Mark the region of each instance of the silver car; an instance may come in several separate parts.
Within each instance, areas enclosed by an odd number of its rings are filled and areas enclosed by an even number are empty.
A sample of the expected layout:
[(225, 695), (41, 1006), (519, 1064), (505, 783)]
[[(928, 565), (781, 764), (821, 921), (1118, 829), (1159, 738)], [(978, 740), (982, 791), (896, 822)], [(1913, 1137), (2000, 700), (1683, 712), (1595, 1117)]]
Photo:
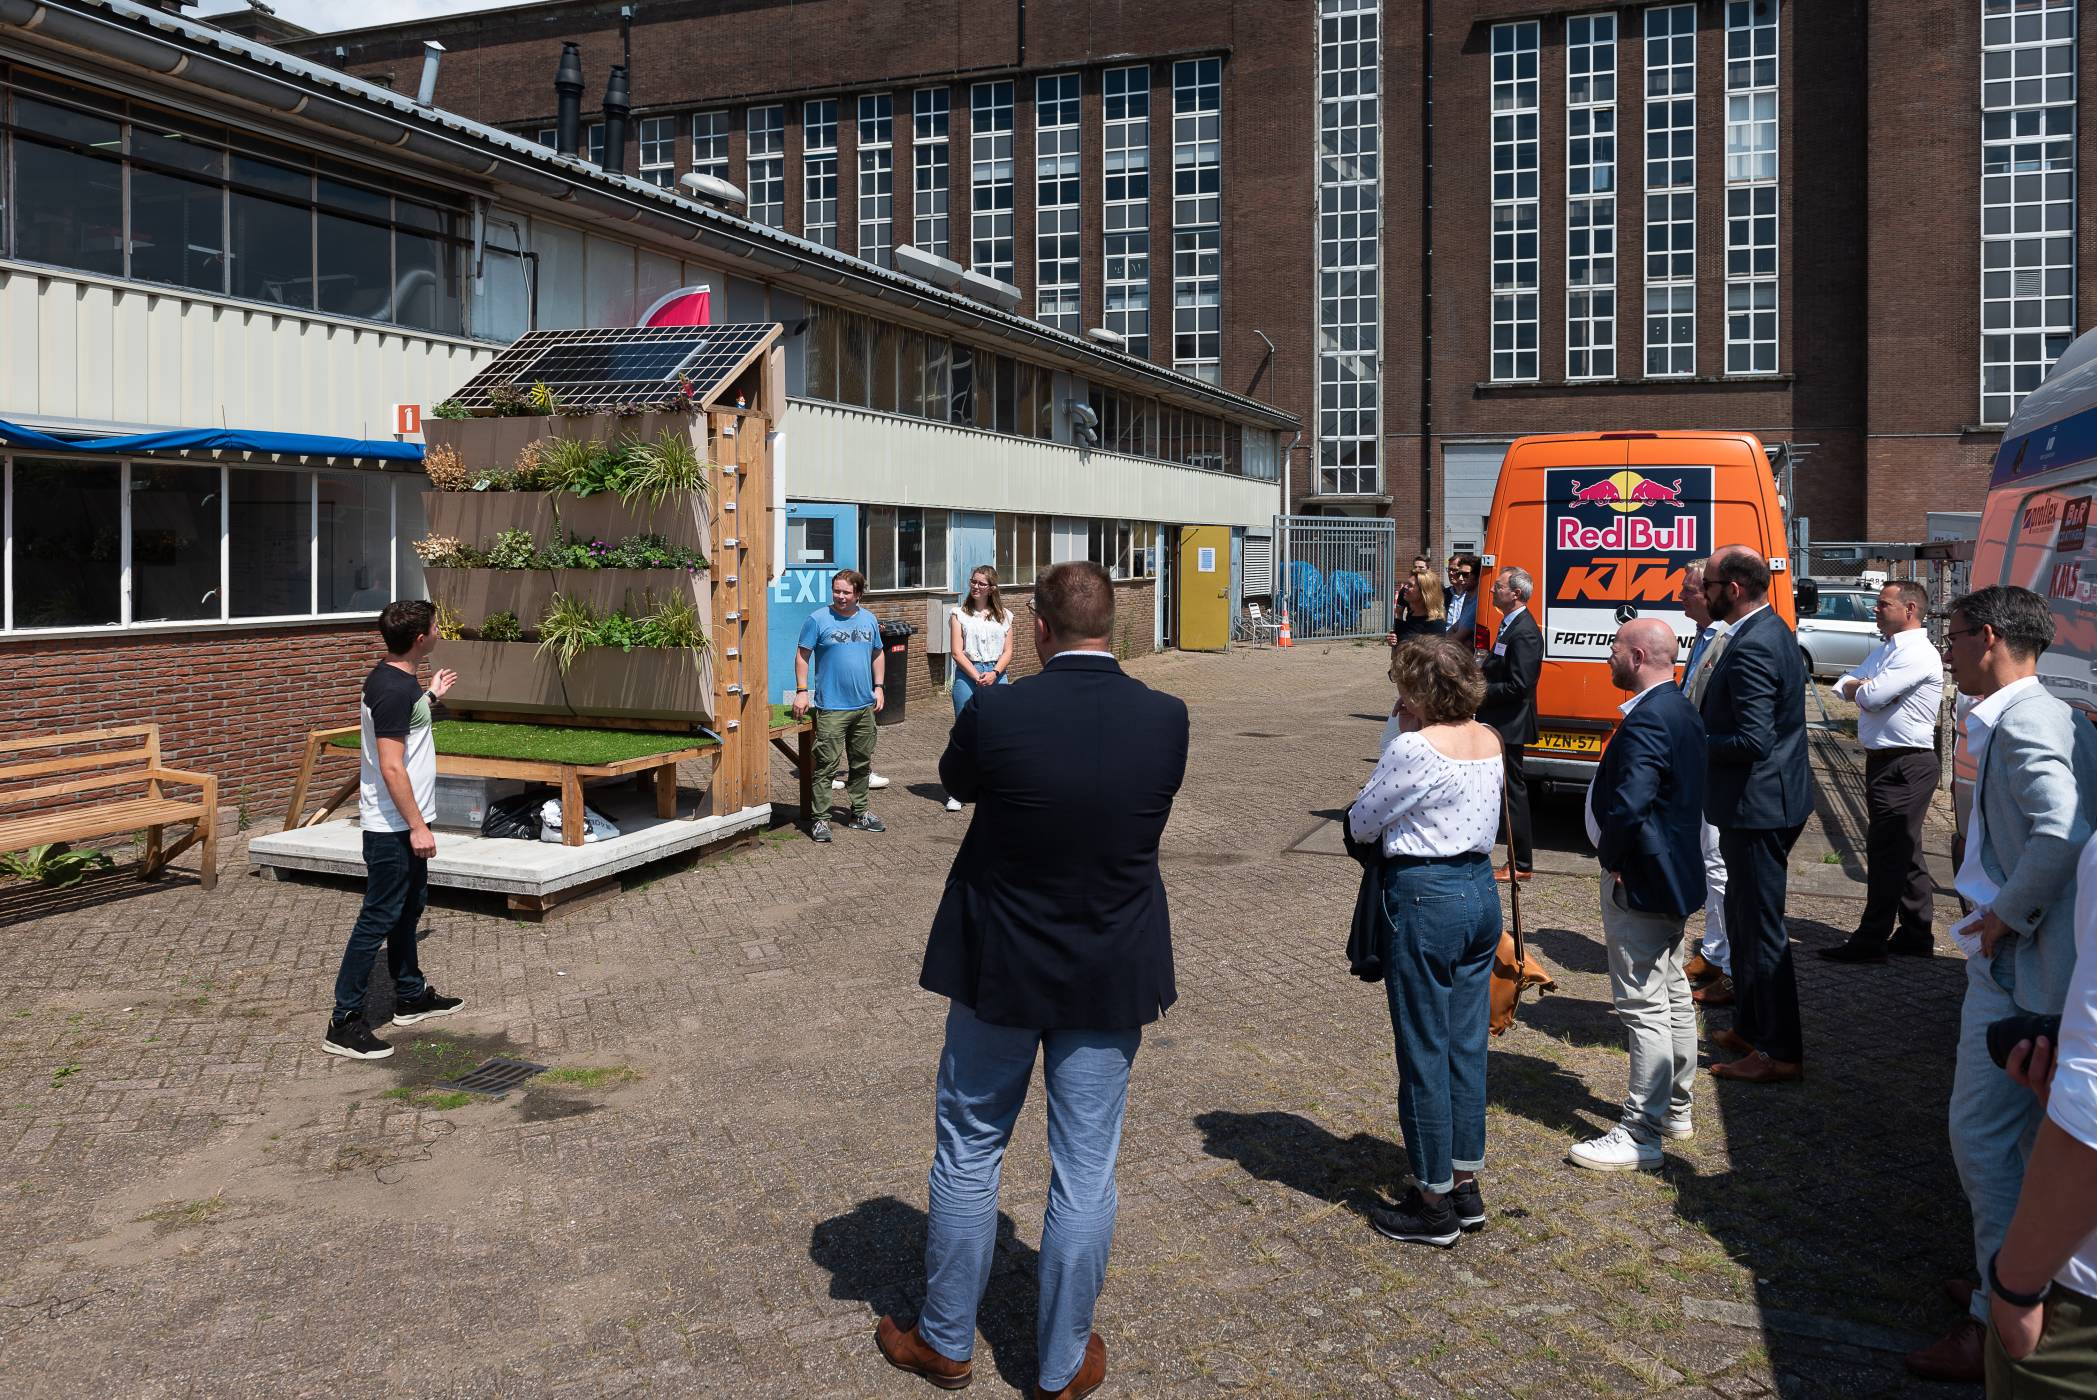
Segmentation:
[(1834, 679), (1860, 665), (1883, 640), (1874, 620), (1878, 591), (1849, 587), (1824, 587), (1819, 591), (1818, 608), (1809, 615), (1800, 615), (1796, 634), (1808, 673), (1819, 679)]

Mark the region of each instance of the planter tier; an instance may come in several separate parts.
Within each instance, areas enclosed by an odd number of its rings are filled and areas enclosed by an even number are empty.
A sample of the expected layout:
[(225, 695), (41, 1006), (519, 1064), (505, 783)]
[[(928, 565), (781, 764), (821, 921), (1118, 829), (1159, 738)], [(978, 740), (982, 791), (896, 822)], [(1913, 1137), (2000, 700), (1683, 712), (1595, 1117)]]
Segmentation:
[(462, 641), (442, 643), (440, 663), (455, 670), (459, 677), (445, 700), (455, 709), (546, 716), (620, 718), (706, 724), (711, 722), (714, 675), (711, 650), (701, 654), (696, 665), (690, 653), (681, 650), (592, 648), (581, 653), (564, 677), (550, 655), (541, 655), (536, 643)]
[(566, 569), (550, 571), (476, 568), (425, 570), (426, 589), (432, 601), (450, 608), (465, 628), (478, 629), (491, 614), (507, 611), (515, 615), (527, 631), (535, 631), (556, 594), (585, 600), (598, 613), (622, 612), (642, 617), (675, 595), (685, 595), (698, 614), (701, 630), (711, 630), (711, 587), (708, 573), (690, 574), (681, 569)]
[[(430, 447), (447, 446), (456, 451), (469, 471), (512, 468), (528, 444), (543, 438), (556, 437), (578, 440), (602, 440), (631, 435), (652, 443), (666, 430), (687, 437), (705, 426), (701, 415), (652, 413), (631, 416), (595, 415), (582, 417), (542, 416), (485, 417), (462, 419), (424, 419), (424, 440)], [(694, 444), (703, 461), (706, 454), (703, 440)]]
[(637, 497), (630, 505), (609, 493), (580, 498), (565, 493), (425, 490), (422, 499), (430, 533), (455, 537), (472, 548), (486, 548), (505, 530), (520, 529), (529, 533), (539, 549), (566, 542), (569, 535), (616, 544), (632, 535), (660, 535), (671, 545), (695, 550), (710, 559), (712, 548), (710, 513), (703, 493), (675, 492), (658, 506)]

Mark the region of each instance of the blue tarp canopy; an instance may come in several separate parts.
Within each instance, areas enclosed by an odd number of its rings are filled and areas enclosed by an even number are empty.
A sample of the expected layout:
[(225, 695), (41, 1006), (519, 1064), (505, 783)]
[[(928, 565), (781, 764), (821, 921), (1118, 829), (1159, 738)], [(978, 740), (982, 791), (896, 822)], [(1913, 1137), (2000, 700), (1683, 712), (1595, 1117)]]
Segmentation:
[(280, 457), (329, 458), (420, 464), (425, 454), (423, 444), (385, 440), (368, 440), (276, 432), (217, 429), (166, 430), (123, 436), (65, 440), (0, 419), (0, 445), (37, 451), (119, 455), (186, 452), (238, 452)]

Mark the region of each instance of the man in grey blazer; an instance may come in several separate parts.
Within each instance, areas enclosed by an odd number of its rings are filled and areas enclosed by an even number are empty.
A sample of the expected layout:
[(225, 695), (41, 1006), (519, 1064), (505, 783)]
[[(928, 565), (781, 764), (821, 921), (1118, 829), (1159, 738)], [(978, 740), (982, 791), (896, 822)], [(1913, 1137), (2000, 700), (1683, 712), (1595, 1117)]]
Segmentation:
[[(1948, 633), (1953, 676), (1961, 692), (1976, 699), (1965, 724), (1977, 775), (1957, 887), (1976, 912), (1953, 930), (1967, 954), (1967, 973), (1949, 1118), (1953, 1155), (1972, 1213), (1977, 1274), (1983, 1281), (2015, 1210), (2041, 1110), (2038, 1099), (1993, 1065), (1986, 1043), (1988, 1025), (2021, 1012), (2059, 1014), (2075, 968), (2076, 860), (2092, 832), (2093, 804), (2097, 804), (2097, 729), (2038, 682), (2037, 661), (2054, 637), (2053, 622), (2044, 598), (2021, 587), (1993, 586), (1966, 595), (1953, 603)], [(1908, 1369), (1927, 1379), (1981, 1381), (1989, 1294), (1984, 1284), (1971, 1292), (1968, 1316), (1937, 1342), (1908, 1356)]]

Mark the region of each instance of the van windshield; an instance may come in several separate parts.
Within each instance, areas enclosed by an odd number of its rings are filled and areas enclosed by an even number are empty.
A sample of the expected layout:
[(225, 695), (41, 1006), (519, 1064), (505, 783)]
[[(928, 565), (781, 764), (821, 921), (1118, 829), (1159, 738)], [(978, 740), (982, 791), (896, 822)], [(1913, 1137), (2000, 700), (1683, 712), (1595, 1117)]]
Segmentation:
[(1544, 578), (1538, 579), (1546, 660), (1584, 661), (1605, 660), (1618, 625), (1635, 616), (1657, 616), (1672, 623), (1685, 650), (1697, 631), (1679, 603), (1686, 567), (1712, 552), (1714, 468), (1710, 465), (1646, 466), (1635, 468), (1550, 468), (1546, 475)]

